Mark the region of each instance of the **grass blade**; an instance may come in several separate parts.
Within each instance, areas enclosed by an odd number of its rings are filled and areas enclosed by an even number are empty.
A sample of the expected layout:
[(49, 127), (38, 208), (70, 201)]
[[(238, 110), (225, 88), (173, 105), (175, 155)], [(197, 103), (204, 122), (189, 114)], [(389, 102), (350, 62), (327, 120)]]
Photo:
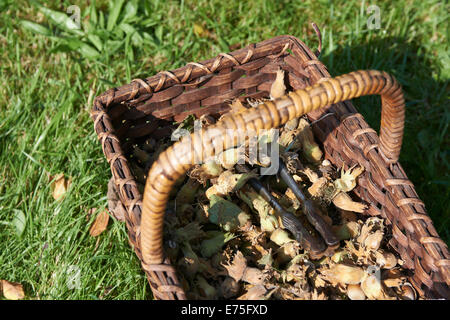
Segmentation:
[(112, 8), (108, 17), (107, 26), (107, 30), (111, 32), (116, 25), (124, 0), (116, 0), (114, 3)]

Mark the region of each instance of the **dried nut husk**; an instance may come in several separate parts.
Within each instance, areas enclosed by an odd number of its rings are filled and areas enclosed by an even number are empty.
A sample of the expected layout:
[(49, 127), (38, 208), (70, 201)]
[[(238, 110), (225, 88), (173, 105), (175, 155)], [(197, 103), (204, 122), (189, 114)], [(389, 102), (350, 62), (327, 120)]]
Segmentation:
[(284, 70), (280, 69), (278, 69), (276, 73), (276, 78), (274, 82), (272, 83), (270, 91), (270, 98), (273, 100), (281, 97), (284, 96), (286, 91), (286, 87), (284, 83)]
[(290, 239), (289, 233), (286, 231), (280, 228), (279, 228), (275, 230), (271, 233), (270, 240), (277, 244), (279, 246), (281, 246), (289, 242), (294, 241), (291, 237)]
[[(272, 256), (271, 252), (270, 252), (263, 254), (261, 258), (257, 261), (258, 264), (263, 266), (267, 266), (271, 267), (272, 266), (274, 261)], [(260, 249), (266, 250), (260, 246), (259, 245)]]
[(364, 293), (359, 284), (349, 284), (347, 287), (347, 296), (352, 300), (365, 300), (366, 298), (365, 294)]
[(230, 277), (226, 277), (224, 281), (221, 284), (219, 290), (221, 296), (226, 299), (229, 299), (235, 296), (239, 293), (241, 285), (237, 281)]
[(286, 263), (294, 258), (298, 253), (297, 247), (296, 243), (292, 241), (292, 242), (285, 243), (284, 245), (279, 248), (276, 252), (276, 262), (280, 265)]
[(251, 219), (250, 215), (244, 211), (238, 206), (232, 202), (226, 200), (216, 195), (211, 195), (209, 199), (210, 201), (210, 206), (208, 210), (208, 217), (211, 222), (220, 226), (223, 230), (228, 231), (235, 231), (239, 227), (246, 225)]
[(407, 283), (406, 283), (402, 286), (401, 291), (401, 296), (402, 300), (415, 300), (417, 299), (417, 295), (414, 289), (411, 284)]
[(190, 276), (194, 276), (201, 268), (201, 264), (197, 255), (192, 249), (189, 243), (184, 243), (181, 248), (183, 254), (183, 258), (179, 259), (178, 262), (179, 265), (186, 270), (186, 274)]
[(244, 188), (238, 191), (238, 195), (248, 206), (258, 213), (260, 219), (260, 223), (262, 231), (265, 231), (270, 233), (279, 227), (279, 223), (276, 217), (269, 212), (273, 211), (273, 210), (268, 202), (252, 189), (248, 188)]
[(201, 249), (200, 251), (203, 257), (209, 258), (221, 250), (221, 249), (225, 243), (234, 238), (234, 235), (231, 233), (223, 233), (219, 231), (208, 231), (207, 234), (211, 236), (211, 238), (203, 240), (201, 244)]
[(309, 194), (313, 197), (320, 197), (322, 194), (324, 188), (327, 184), (328, 182), (327, 178), (323, 177), (321, 177), (312, 184), (308, 189)]
[[(226, 171), (220, 174), (215, 185), (206, 191), (206, 195), (209, 199), (210, 194), (217, 194), (218, 196), (222, 196), (226, 195), (231, 192), (234, 192), (240, 189), (249, 179), (257, 176), (257, 174), (253, 172), (238, 174), (236, 174), (231, 171)], [(213, 189), (215, 190), (212, 192), (208, 190)]]
[(367, 219), (361, 229), (360, 234), (357, 239), (357, 242), (362, 245), (364, 245), (366, 239), (369, 235), (374, 233), (375, 231), (379, 231), (383, 233), (384, 228), (382, 219), (376, 217), (372, 217)]
[(320, 161), (323, 155), (322, 151), (318, 145), (315, 141), (313, 135), (310, 125), (306, 119), (302, 118), (299, 121), (299, 127), (298, 125), (299, 133), (298, 138), (301, 142), (302, 148), (302, 152), (304, 156), (308, 161), (312, 163), (316, 163)]
[(300, 171), (307, 176), (311, 183), (312, 183), (316, 182), (319, 178), (319, 176), (315, 171), (308, 167), (304, 167), (304, 169)]
[(351, 222), (349, 221), (356, 222), (357, 220), (357, 216), (354, 212), (345, 210), (338, 210), (340, 211), (340, 215), (343, 222)]
[(364, 247), (374, 251), (379, 249), (381, 242), (383, 238), (383, 232), (380, 230), (378, 230), (373, 233), (367, 236), (367, 237), (364, 241)]
[(390, 269), (394, 268), (397, 264), (397, 259), (393, 253), (381, 251), (377, 251), (375, 255), (376, 257), (376, 263), (381, 267), (384, 269)]
[(216, 298), (217, 294), (217, 290), (206, 281), (202, 276), (198, 275), (196, 278), (197, 282), (197, 288), (201, 296), (205, 298), (210, 300)]
[(359, 202), (353, 201), (349, 195), (347, 193), (343, 192), (339, 192), (336, 196), (333, 197), (332, 201), (335, 206), (343, 210), (353, 211), (354, 212), (363, 213), (364, 211), (367, 207), (365, 204)]
[[(286, 130), (281, 133), (279, 138), (278, 141), (279, 145), (283, 147), (287, 149), (287, 148), (291, 151), (296, 151), (300, 149), (302, 147), (301, 142), (297, 137), (298, 133), (298, 130), (292, 130), (294, 131)], [(281, 149), (284, 150), (283, 148)]]
[(201, 165), (201, 168), (206, 175), (210, 178), (216, 177), (220, 175), (223, 171), (223, 169), (221, 165), (215, 161), (213, 160), (209, 160), (207, 161)]
[(264, 218), (260, 217), (260, 220), (261, 230), (267, 232), (271, 233), (280, 227), (279, 221), (278, 220), (274, 215), (270, 214)]
[(363, 280), (365, 276), (365, 272), (361, 267), (344, 264), (336, 264), (330, 268), (331, 269), (324, 273), (337, 282), (344, 284), (359, 284)]
[(242, 280), (250, 284), (257, 285), (263, 285), (264, 283), (265, 277), (263, 271), (257, 268), (247, 267), (244, 272), (243, 277), (242, 275)]
[(332, 228), (335, 234), (338, 238), (340, 240), (346, 240), (354, 238), (359, 234), (360, 226), (358, 223), (354, 222), (348, 222), (342, 225), (334, 226)]
[(364, 170), (364, 168), (360, 166), (357, 167), (353, 167), (348, 170), (344, 172), (344, 171), (342, 167), (341, 173), (341, 177), (334, 182), (334, 184), (337, 190), (345, 192), (348, 192), (352, 190), (356, 187), (356, 179)]
[(245, 152), (245, 146), (239, 146), (241, 147), (227, 149), (216, 156), (216, 161), (222, 165), (225, 169), (229, 169), (233, 168), (236, 163), (237, 165), (237, 163), (245, 160), (245, 155), (244, 150)]
[(184, 204), (189, 204), (193, 203), (197, 192), (200, 185), (197, 181), (192, 179), (188, 179), (188, 180), (179, 191), (177, 194), (176, 198), (177, 214), (179, 214), (181, 209)]
[(299, 118), (295, 118), (293, 119), (288, 121), (284, 126), (285, 130), (290, 131), (296, 130), (298, 126), (299, 122)]
[(331, 260), (335, 263), (340, 263), (344, 260), (347, 255), (348, 257), (348, 252), (344, 250), (341, 250), (336, 252), (331, 256)]
[(361, 286), (361, 288), (368, 299), (382, 299), (384, 298), (382, 285), (380, 279), (375, 275), (369, 275), (362, 281)]

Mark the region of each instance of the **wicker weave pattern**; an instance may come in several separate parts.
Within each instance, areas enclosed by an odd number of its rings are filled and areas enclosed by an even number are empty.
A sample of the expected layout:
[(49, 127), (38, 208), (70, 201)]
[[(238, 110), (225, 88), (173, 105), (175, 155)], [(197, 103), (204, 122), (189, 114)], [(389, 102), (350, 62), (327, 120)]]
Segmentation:
[[(92, 114), (95, 129), (100, 139), (103, 151), (110, 166), (121, 201), (127, 211), (125, 218), (129, 234), (129, 241), (142, 261), (140, 241), (142, 198), (128, 164), (127, 157), (131, 145), (151, 136), (157, 138), (169, 135), (172, 130), (171, 121), (183, 119), (188, 114), (194, 115), (223, 113), (229, 110), (226, 100), (244, 94), (240, 98), (267, 96), (271, 83), (275, 78), (276, 69), (280, 67), (286, 71), (288, 85), (295, 89), (301, 89), (329, 77), (327, 70), (304, 43), (291, 36), (280, 36), (216, 58), (168, 72), (163, 72), (145, 80), (135, 80), (130, 84), (107, 91), (95, 99)], [(415, 271), (411, 280), (422, 297), (449, 297), (448, 289), (450, 268), (448, 248), (439, 237), (412, 185), (398, 162), (386, 158), (381, 151), (381, 143), (375, 131), (371, 129), (349, 101), (345, 101), (307, 114), (311, 121), (315, 121), (314, 128), (316, 136), (323, 144), (326, 158), (337, 166), (350, 166), (359, 162), (367, 171), (362, 175), (356, 191), (363, 200), (370, 204), (367, 214), (382, 216), (391, 225), (393, 238), (390, 243), (402, 257), (407, 268)], [(161, 299), (185, 298), (170, 262), (166, 261), (161, 265), (143, 265), (155, 297)], [(186, 104), (176, 105), (172, 102), (177, 98)], [(392, 145), (386, 144), (383, 150), (392, 149)], [(200, 90), (208, 91), (209, 96)]]

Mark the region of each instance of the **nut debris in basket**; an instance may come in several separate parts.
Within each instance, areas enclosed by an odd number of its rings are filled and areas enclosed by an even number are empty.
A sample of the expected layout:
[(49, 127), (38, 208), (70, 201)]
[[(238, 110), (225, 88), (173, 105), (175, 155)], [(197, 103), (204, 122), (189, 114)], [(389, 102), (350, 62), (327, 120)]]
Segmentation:
[[(259, 143), (278, 143), (281, 166), (280, 176), (258, 176), (256, 168), (270, 165), (266, 159), (256, 161), (249, 156), (244, 145), (229, 149), (190, 170), (187, 176), (178, 181), (168, 204), (164, 231), (165, 251), (176, 268), (188, 299), (416, 299), (416, 293), (407, 280), (407, 271), (401, 268), (402, 263), (387, 245), (390, 236), (381, 218), (360, 215), (367, 207), (352, 194), (358, 178), (364, 171), (364, 167), (334, 168), (323, 156), (323, 152), (315, 141), (308, 120), (301, 117), (288, 122), (281, 128), (278, 140), (273, 136), (273, 130), (259, 137)], [(131, 159), (131, 167), (142, 192), (149, 166), (172, 141), (168, 140), (157, 143), (153, 139), (135, 147)], [(279, 71), (268, 100), (284, 95), (283, 71)], [(260, 101), (235, 101), (231, 102), (232, 111), (237, 113), (257, 105)], [(313, 251), (312, 239), (323, 239), (324, 249)], [(203, 126), (213, 124), (214, 120), (208, 115), (201, 118)], [(288, 226), (291, 222), (301, 230), (300, 236)], [(316, 221), (306, 210), (315, 207)], [(247, 163), (242, 171), (242, 155)]]

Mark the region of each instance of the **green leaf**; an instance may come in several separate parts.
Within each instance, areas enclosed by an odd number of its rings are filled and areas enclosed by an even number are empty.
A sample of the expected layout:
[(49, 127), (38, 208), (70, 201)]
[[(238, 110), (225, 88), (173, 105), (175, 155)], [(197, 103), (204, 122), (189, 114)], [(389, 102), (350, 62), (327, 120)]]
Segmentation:
[(138, 5), (137, 1), (133, 0), (135, 1), (128, 1), (124, 9), (124, 16), (122, 21), (126, 21), (135, 17), (137, 13), (138, 9)]
[(98, 51), (88, 44), (78, 39), (74, 38), (65, 38), (64, 40), (68, 47), (73, 51), (77, 51), (82, 55), (87, 58), (91, 59), (96, 57), (100, 54), (99, 53)]
[(23, 28), (32, 32), (43, 35), (47, 36), (51, 36), (52, 34), (51, 30), (39, 24), (29, 21), (25, 20), (21, 20), (20, 23)]
[(99, 54), (99, 52), (91, 46), (85, 43), (82, 43), (78, 51), (84, 56), (87, 58), (91, 59), (96, 58)]
[(107, 26), (107, 30), (110, 31), (116, 26), (117, 21), (120, 14), (121, 9), (124, 2), (124, 0), (116, 0), (113, 5), (113, 6), (110, 11), (108, 18)]
[(233, 233), (223, 233), (219, 231), (210, 231), (206, 233), (212, 237), (208, 239), (202, 241), (201, 246), (201, 252), (202, 256), (208, 258), (210, 257), (219, 251), (220, 251), (224, 244), (232, 239), (236, 237)]
[(95, 0), (92, 4), (91, 2), (90, 11), (90, 20), (95, 26), (98, 22), (98, 17), (97, 12), (95, 6)]
[(104, 50), (103, 49), (103, 45), (101, 40), (100, 37), (94, 34), (88, 34), (88, 38), (95, 47), (100, 51)]
[(40, 9), (46, 17), (53, 21), (57, 26), (63, 29), (71, 32), (78, 35), (83, 35), (83, 33), (79, 28), (79, 27), (67, 14), (49, 9), (41, 5)]
[(14, 208), (15, 214), (15, 215), (12, 221), (13, 226), (14, 225), (16, 232), (16, 234), (20, 237), (23, 233), (25, 229), (26, 225), (26, 218), (24, 214), (21, 210), (15, 209)]

